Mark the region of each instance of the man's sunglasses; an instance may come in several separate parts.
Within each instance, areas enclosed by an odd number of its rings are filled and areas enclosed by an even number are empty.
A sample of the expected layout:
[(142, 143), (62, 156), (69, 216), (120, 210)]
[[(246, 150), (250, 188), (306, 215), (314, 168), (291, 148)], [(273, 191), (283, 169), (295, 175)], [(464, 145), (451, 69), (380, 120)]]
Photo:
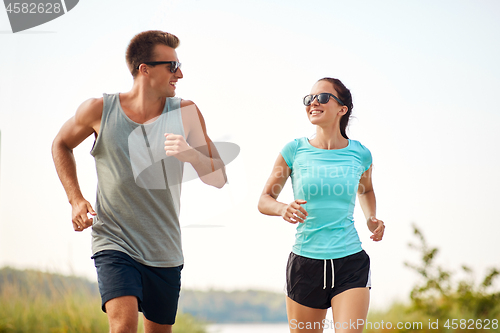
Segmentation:
[[(176, 61), (159, 61), (157, 62), (145, 62), (143, 63), (150, 66), (154, 66), (164, 64), (169, 64), (170, 66), (170, 72), (172, 73), (176, 73), (177, 70), (181, 67), (181, 63)], [(138, 69), (139, 69), (140, 65), (139, 65), (135, 68)]]
[(320, 104), (325, 104), (329, 102), (331, 96), (332, 97), (342, 106), (346, 105), (339, 99), (339, 98), (334, 95), (330, 93), (321, 93), (317, 95), (308, 95), (303, 98), (303, 102), (305, 106), (309, 106), (314, 100), (316, 97)]

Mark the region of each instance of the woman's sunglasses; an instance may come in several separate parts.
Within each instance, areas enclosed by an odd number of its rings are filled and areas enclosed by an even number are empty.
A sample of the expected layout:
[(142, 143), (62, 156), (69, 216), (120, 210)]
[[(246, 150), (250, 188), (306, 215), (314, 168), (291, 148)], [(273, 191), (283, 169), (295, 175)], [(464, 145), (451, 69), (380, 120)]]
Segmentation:
[[(145, 62), (143, 63), (150, 66), (154, 66), (162, 64), (169, 64), (170, 66), (170, 72), (172, 73), (176, 73), (177, 70), (181, 67), (181, 63), (176, 61), (159, 61), (157, 62)], [(135, 68), (138, 69), (139, 69), (140, 65)]]
[(305, 106), (309, 106), (314, 100), (316, 97), (320, 104), (325, 104), (329, 102), (331, 96), (332, 97), (342, 106), (346, 105), (339, 99), (339, 98), (334, 95), (330, 93), (319, 93), (321, 94), (313, 95), (308, 95), (303, 98), (303, 102)]

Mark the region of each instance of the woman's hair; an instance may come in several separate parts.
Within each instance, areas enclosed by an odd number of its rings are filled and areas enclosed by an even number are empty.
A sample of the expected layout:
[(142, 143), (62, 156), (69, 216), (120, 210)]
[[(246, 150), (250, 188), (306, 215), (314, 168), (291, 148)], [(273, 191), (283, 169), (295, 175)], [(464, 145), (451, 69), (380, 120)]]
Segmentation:
[(347, 106), (348, 110), (346, 114), (341, 117), (340, 124), (340, 130), (341, 134), (344, 138), (349, 139), (346, 133), (346, 129), (353, 109), (352, 97), (349, 89), (347, 89), (343, 83), (339, 79), (325, 77), (317, 81), (327, 81), (331, 83), (338, 94), (338, 98)]
[(154, 49), (156, 45), (165, 45), (172, 48), (177, 48), (180, 42), (178, 38), (174, 35), (169, 33), (157, 30), (151, 30), (142, 32), (133, 37), (128, 46), (126, 53), (126, 62), (133, 77), (135, 78), (138, 72), (137, 67), (144, 62), (153, 61)]

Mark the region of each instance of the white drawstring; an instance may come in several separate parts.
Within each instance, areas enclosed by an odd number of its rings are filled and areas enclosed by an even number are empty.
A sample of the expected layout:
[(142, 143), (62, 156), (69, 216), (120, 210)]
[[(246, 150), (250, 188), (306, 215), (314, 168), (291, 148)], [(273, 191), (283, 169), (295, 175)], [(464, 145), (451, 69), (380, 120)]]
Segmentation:
[[(330, 259), (331, 262), (332, 278), (331, 288), (335, 287), (334, 286), (334, 268), (333, 259)], [(324, 285), (323, 289), (326, 289), (326, 270), (327, 260), (324, 260)]]
[(333, 290), (334, 284), (334, 268), (333, 259), (330, 259), (331, 261), (332, 277), (332, 282), (331, 287)]
[(324, 260), (324, 285), (323, 289), (326, 289), (326, 260)]

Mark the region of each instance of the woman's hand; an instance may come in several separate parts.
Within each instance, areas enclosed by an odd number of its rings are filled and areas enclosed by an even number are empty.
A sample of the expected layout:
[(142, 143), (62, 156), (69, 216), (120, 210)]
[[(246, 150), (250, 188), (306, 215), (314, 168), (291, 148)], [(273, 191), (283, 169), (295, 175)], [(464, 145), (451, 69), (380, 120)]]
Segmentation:
[(308, 203), (307, 202), (307, 201), (300, 199), (298, 199), (285, 206), (284, 207), (281, 214), (282, 218), (286, 221), (294, 224), (298, 222), (303, 223), (306, 218), (308, 214), (307, 211), (300, 205)]
[(383, 237), (385, 229), (385, 226), (383, 221), (378, 219), (373, 216), (367, 220), (367, 224), (369, 229), (373, 234), (373, 235), (369, 237), (374, 241), (381, 241)]

